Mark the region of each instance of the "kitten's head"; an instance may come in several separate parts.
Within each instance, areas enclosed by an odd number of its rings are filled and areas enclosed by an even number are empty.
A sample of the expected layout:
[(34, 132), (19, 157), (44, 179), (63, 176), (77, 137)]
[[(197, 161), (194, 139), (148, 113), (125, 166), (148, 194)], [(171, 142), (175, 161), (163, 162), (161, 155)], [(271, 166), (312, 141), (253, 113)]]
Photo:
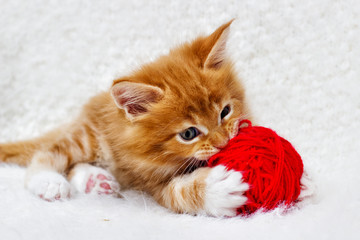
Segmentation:
[(129, 145), (133, 143), (134, 151), (150, 156), (158, 156), (154, 161), (180, 162), (185, 159), (206, 160), (227, 144), (228, 140), (237, 135), (239, 119), (243, 118), (247, 112), (244, 100), (244, 91), (232, 68), (232, 64), (225, 56), (225, 49), (230, 22), (220, 27), (208, 37), (200, 37), (192, 41), (170, 51), (168, 55), (160, 57), (157, 61), (144, 66), (129, 77), (115, 80), (111, 92), (117, 106), (130, 122), (133, 130), (128, 140)]

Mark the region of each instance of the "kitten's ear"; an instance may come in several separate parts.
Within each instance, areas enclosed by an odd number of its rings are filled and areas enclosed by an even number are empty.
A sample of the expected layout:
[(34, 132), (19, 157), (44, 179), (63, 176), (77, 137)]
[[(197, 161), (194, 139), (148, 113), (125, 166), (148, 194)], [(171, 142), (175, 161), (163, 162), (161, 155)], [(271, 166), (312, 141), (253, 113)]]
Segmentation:
[(234, 19), (219, 27), (216, 31), (202, 41), (201, 46), (198, 52), (200, 56), (202, 64), (202, 67), (206, 68), (210, 68), (217, 69), (221, 66), (225, 59), (226, 45), (229, 33), (230, 26)]
[(159, 88), (151, 85), (139, 83), (124, 81), (120, 82), (115, 82), (111, 89), (111, 94), (116, 104), (120, 109), (124, 109), (127, 117), (129, 120), (133, 120), (137, 117), (149, 111), (150, 105), (159, 101), (163, 96), (163, 91)]

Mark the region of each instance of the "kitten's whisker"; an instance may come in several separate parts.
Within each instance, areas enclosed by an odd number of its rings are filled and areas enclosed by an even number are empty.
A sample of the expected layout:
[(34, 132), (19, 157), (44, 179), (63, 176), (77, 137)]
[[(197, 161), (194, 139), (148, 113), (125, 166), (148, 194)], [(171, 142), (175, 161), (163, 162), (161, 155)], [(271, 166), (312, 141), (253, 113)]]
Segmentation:
[[(186, 170), (192, 163), (194, 159), (195, 158), (189, 158), (187, 159), (186, 159), (182, 165), (174, 172), (167, 182), (167, 184), (171, 182), (171, 180), (177, 176), (178, 175), (183, 175)], [(184, 168), (181, 174), (178, 174), (179, 170), (181, 170), (183, 168), (183, 166)], [(185, 168), (184, 166), (186, 165), (186, 166)]]
[[(194, 166), (194, 163), (198, 162), (197, 161), (197, 159), (193, 157), (189, 158), (184, 162), (189, 164), (186, 165), (186, 166), (179, 175), (184, 175), (185, 172), (190, 168)], [(172, 178), (174, 178), (178, 172), (181, 168), (181, 167), (173, 174)], [(184, 165), (183, 163), (182, 167)]]
[(190, 159), (192, 159), (191, 164), (184, 170), (182, 174), (186, 173), (184, 172), (187, 171), (189, 169), (191, 169), (198, 164), (199, 161), (195, 158), (193, 157)]
[[(190, 160), (191, 162), (191, 158), (187, 158), (189, 159), (186, 159), (182, 165), (174, 172), (170, 178), (170, 181), (176, 176), (180, 169), (182, 169), (182, 167), (188, 163), (190, 164), (192, 162), (189, 163)], [(186, 169), (188, 166), (188, 165), (184, 168)]]
[[(160, 158), (161, 157), (163, 157), (170, 154), (167, 152), (163, 152), (163, 153), (155, 157), (151, 156), (150, 156), (145, 160), (148, 161), (152, 158), (152, 160), (156, 160)], [(153, 176), (154, 178), (156, 174), (155, 175), (156, 171), (153, 171), (150, 176), (149, 179), (149, 181), (153, 180)]]

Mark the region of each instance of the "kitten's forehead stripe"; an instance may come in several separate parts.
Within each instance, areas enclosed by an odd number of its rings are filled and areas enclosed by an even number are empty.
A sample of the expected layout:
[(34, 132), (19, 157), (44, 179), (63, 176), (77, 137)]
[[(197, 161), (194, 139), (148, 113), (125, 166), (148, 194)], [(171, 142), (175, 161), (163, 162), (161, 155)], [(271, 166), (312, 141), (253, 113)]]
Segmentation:
[(209, 98), (209, 102), (213, 103), (220, 104), (222, 100), (222, 96), (218, 93), (210, 93)]

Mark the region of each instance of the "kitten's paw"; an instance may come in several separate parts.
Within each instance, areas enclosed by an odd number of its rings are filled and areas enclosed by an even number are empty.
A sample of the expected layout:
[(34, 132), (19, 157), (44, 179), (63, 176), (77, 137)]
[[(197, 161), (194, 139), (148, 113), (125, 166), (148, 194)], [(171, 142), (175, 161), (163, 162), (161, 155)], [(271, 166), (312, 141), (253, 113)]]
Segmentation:
[(88, 194), (97, 194), (102, 195), (102, 194), (118, 196), (120, 190), (120, 186), (112, 175), (104, 169), (87, 164), (81, 164), (74, 169), (74, 175), (71, 180), (71, 182), (76, 189), (80, 192)]
[(120, 188), (118, 183), (115, 180), (111, 174), (107, 173), (94, 173), (96, 174), (91, 174), (88, 179), (86, 185), (85, 193), (89, 194), (94, 193), (96, 193), (100, 195), (104, 194), (108, 194), (115, 195), (119, 192)]
[(242, 173), (232, 170), (226, 170), (225, 166), (220, 165), (213, 168), (208, 176), (206, 180), (206, 187), (204, 208), (205, 212), (209, 215), (218, 217), (227, 216), (236, 216), (237, 212), (236, 209), (240, 207), (246, 203), (247, 199), (243, 194), (249, 189), (248, 184), (242, 182)]
[(299, 196), (299, 200), (303, 200), (312, 197), (316, 191), (316, 187), (314, 184), (314, 183), (310, 177), (306, 172), (303, 172), (303, 174), (300, 181), (301, 183), (301, 191)]
[(42, 171), (33, 175), (32, 175), (28, 182), (27, 181), (26, 187), (33, 193), (43, 199), (47, 201), (62, 200), (66, 199), (70, 197), (71, 190), (71, 186), (67, 180), (60, 174), (56, 172), (50, 171)]

